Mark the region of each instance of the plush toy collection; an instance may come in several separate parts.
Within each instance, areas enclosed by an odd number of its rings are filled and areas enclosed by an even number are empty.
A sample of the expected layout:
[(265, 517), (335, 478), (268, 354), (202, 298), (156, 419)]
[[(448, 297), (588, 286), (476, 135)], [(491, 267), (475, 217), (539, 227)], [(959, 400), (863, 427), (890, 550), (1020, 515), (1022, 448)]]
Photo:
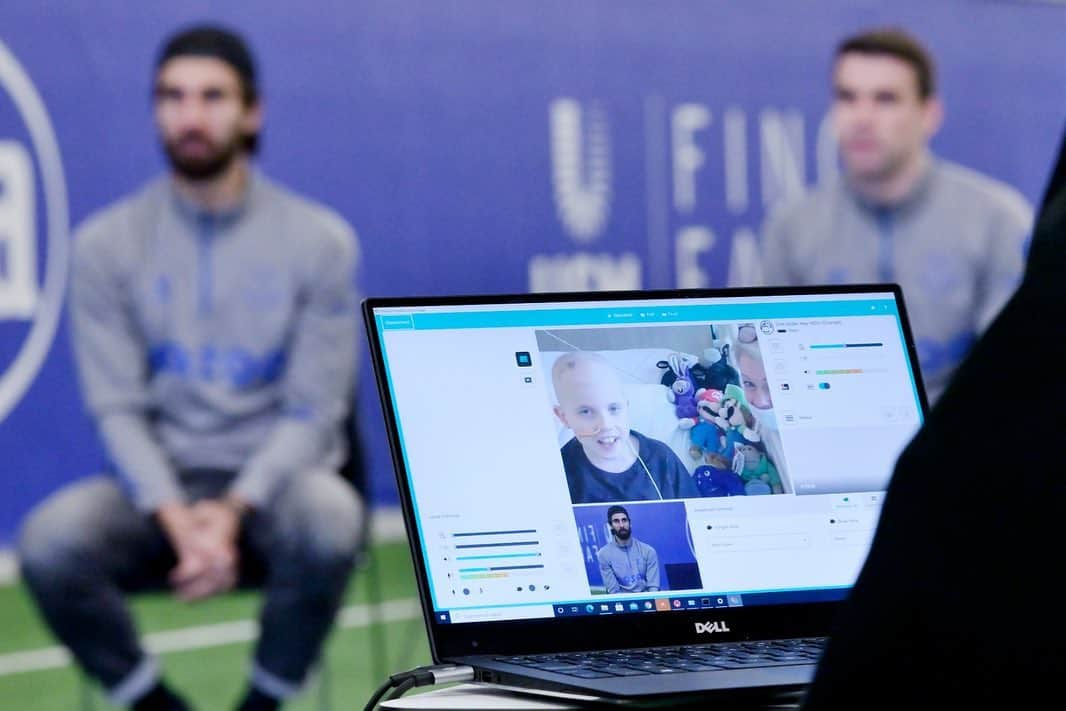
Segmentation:
[(767, 454), (764, 442), (755, 430), (756, 422), (741, 388), (737, 372), (728, 362), (728, 344), (721, 349), (707, 349), (718, 353), (719, 357), (707, 366), (702, 363), (689, 364), (681, 354), (674, 354), (666, 361), (660, 361), (659, 366), (666, 369), (661, 382), (671, 388), (668, 396), (674, 405), (679, 427), (689, 432), (691, 458), (704, 462), (693, 471), (694, 480), (702, 495), (707, 497), (745, 495), (778, 494), (783, 492), (781, 478), (773, 462)]
[(698, 361), (693, 357), (676, 353), (670, 356), (668, 360), (658, 361), (658, 367), (665, 370), (661, 378), (661, 383), (669, 388), (681, 375), (682, 365), (685, 369), (686, 377), (693, 383), (694, 389), (712, 389), (723, 391), (728, 384), (739, 385), (739, 374), (729, 363), (730, 346), (726, 343), (720, 347), (716, 346), (705, 349)]

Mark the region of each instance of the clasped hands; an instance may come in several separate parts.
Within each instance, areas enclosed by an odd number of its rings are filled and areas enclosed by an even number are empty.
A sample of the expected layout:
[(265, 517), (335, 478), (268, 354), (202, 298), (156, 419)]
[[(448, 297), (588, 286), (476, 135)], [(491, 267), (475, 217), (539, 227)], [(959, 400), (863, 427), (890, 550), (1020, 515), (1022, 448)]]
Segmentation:
[(243, 503), (232, 499), (204, 499), (190, 505), (175, 502), (162, 505), (157, 511), (157, 517), (176, 554), (178, 564), (169, 572), (168, 581), (176, 596), (185, 601), (200, 600), (232, 589), (237, 584), (239, 556), (237, 545)]

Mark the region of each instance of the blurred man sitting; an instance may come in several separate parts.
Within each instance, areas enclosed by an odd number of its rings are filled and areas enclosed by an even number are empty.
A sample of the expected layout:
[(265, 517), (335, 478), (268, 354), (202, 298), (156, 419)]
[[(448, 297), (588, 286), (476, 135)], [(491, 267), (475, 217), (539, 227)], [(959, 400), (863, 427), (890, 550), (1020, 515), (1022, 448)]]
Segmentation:
[(218, 27), (195, 27), (172, 36), (162, 48), (154, 71), (155, 119), (171, 172), (90, 218), (76, 234), (70, 315), (83, 395), (99, 429), (117, 477), (99, 476), (67, 486), (40, 504), (25, 520), (18, 548), (24, 577), (47, 623), (87, 673), (104, 685), (113, 701), (140, 709), (186, 710), (187, 704), (163, 683), (158, 663), (141, 648), (122, 593), (167, 586), (183, 600), (197, 600), (228, 591), (240, 582), (254, 582), (266, 588), (258, 641), (242, 710), (273, 709), (298, 690), (335, 618), (359, 542), (362, 512), (356, 495), (335, 472), (346, 455), (345, 421), (352, 393), (356, 334), (354, 275), (358, 248), (353, 232), (339, 216), (270, 182), (250, 166), (262, 120), (253, 59), (241, 37)]

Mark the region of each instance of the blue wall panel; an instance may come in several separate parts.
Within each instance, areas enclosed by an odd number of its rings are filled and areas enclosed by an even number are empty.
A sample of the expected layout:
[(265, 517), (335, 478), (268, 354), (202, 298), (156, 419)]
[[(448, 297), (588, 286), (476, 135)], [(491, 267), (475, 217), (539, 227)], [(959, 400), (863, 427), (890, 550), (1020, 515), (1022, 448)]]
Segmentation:
[[(6, 1), (0, 9), (0, 47), (9, 60), (0, 85), (0, 149), (21, 146), (30, 158), (33, 210), (4, 210), (20, 174), (0, 173), (0, 225), (28, 227), (37, 262), (35, 283), (43, 286), (62, 249), (48, 243), (48, 215), (68, 211), (64, 231), (162, 169), (149, 103), (151, 67), (158, 40), (181, 23), (208, 18), (244, 29), (260, 56), (267, 115), (261, 166), (279, 180), (337, 208), (358, 229), (364, 248), (363, 290), (374, 295), (525, 291), (535, 289), (724, 285), (730, 270), (750, 267), (746, 252), (768, 206), (833, 171), (832, 145), (818, 140), (827, 104), (831, 49), (844, 32), (888, 22), (909, 28), (928, 43), (938, 57), (948, 120), (933, 144), (938, 153), (1012, 183), (1033, 202), (1038, 199), (1066, 113), (1065, 7), (1054, 4), (962, 0), (875, 2), (657, 2), (616, 1), (287, 3), (277, 0), (171, 3)], [(36, 312), (19, 313), (5, 289), (19, 265), (11, 232), (0, 232), (0, 545), (11, 540), (22, 515), (48, 491), (99, 468), (103, 458), (78, 397), (65, 321), (45, 344), (43, 362), (18, 373), (15, 364), (49, 299), (41, 294)], [(378, 503), (396, 500), (376, 396), (364, 358), (360, 407)], [(46, 193), (46, 157), (31, 138), (46, 127), (19, 109), (14, 74), (23, 74), (40, 97), (59, 148), (66, 202)]]

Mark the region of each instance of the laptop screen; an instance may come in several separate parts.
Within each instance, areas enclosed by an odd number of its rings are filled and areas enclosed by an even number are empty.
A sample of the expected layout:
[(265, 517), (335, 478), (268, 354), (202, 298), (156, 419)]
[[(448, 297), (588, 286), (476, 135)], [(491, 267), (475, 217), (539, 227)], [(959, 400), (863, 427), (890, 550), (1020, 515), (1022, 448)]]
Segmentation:
[(610, 296), (510, 297), (493, 300), (371, 300), (367, 316), (412, 536), (421, 552), (424, 586), (436, 623), (450, 625), (549, 618), (626, 615), (842, 600), (865, 560), (895, 459), (921, 424), (924, 400), (900, 302), (892, 288), (836, 290), (776, 290)]

